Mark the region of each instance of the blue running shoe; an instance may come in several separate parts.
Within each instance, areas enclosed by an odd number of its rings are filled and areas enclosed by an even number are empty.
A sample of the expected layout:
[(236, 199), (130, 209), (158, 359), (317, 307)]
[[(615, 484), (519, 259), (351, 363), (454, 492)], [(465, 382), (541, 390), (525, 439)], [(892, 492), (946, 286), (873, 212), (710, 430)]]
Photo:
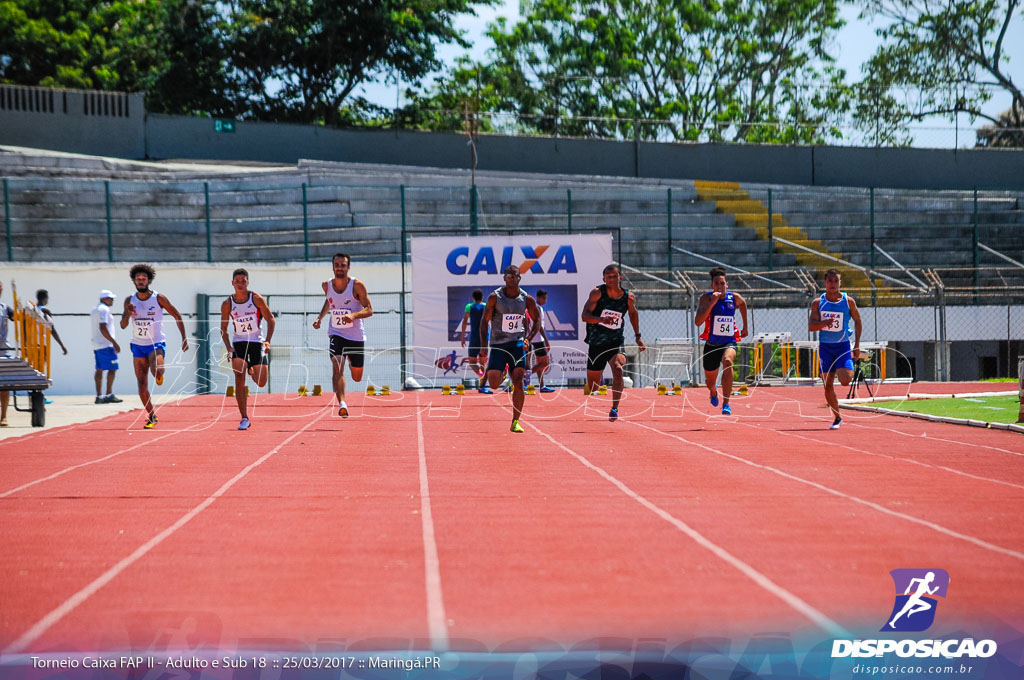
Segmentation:
[(552, 393), (556, 391), (556, 389), (548, 386), (543, 386), (545, 387), (540, 388), (539, 392), (544, 393)]
[(717, 407), (719, 403), (719, 399), (717, 393), (716, 394), (711, 396), (710, 398), (710, 402), (713, 407)]
[(493, 392), (489, 387), (485, 386), (479, 388), (478, 392), (481, 394), (493, 394)]
[(731, 408), (729, 404), (724, 404), (722, 408), (722, 415), (731, 415)]
[(612, 409), (610, 410), (609, 415), (609, 421), (613, 422), (617, 420), (618, 416), (617, 409)]

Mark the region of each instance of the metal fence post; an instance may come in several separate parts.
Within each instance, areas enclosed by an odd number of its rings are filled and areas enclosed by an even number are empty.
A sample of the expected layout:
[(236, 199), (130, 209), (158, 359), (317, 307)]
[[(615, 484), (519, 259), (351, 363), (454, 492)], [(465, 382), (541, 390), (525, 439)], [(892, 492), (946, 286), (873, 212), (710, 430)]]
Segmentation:
[(979, 285), (979, 277), (978, 273), (979, 261), (979, 253), (978, 249), (979, 235), (978, 210), (978, 191), (976, 187), (973, 192), (973, 213), (972, 238), (973, 270), (974, 303), (977, 304), (977, 296)]
[[(673, 268), (672, 253), (673, 238), (672, 234), (673, 222), (672, 197), (672, 189), (667, 187), (667, 267), (670, 274)], [(671, 300), (671, 292), (670, 294), (670, 302)]]
[(6, 240), (8, 261), (13, 261), (13, 253), (11, 229), (8, 178), (3, 178), (3, 192), (6, 232)]
[(302, 185), (302, 202), (303, 224), (304, 248), (304, 261), (309, 263), (309, 244), (308, 221), (307, 187), (308, 185), (304, 182)]
[(113, 262), (114, 258), (112, 234), (111, 198), (110, 193), (110, 181), (104, 181), (105, 191), (105, 205), (106, 223), (108, 246), (108, 261)]
[(768, 194), (767, 198), (768, 202), (768, 269), (773, 270), (773, 253), (774, 249), (773, 238), (773, 194), (772, 189), (768, 189)]
[(207, 255), (207, 261), (212, 263), (212, 249), (211, 230), (210, 209), (209, 186), (209, 182), (204, 182), (205, 210), (206, 245)]
[(567, 189), (567, 233), (572, 235), (572, 217), (573, 213), (572, 200), (572, 193), (571, 189)]
[(869, 190), (870, 204), (869, 208), (870, 220), (870, 237), (869, 258), (870, 268), (874, 270), (875, 264), (875, 191), (872, 186)]
[(209, 332), (209, 324), (208, 295), (200, 293), (197, 296), (196, 310), (197, 314), (197, 325), (195, 335), (197, 342), (197, 393), (202, 394), (208, 394), (211, 390), (211, 381), (210, 376), (211, 370)]
[(470, 230), (472, 235), (477, 235), (478, 231), (477, 200), (477, 189), (474, 183), (470, 189)]
[(399, 302), (400, 320), (400, 379), (403, 390), (406, 383), (407, 370), (406, 313), (405, 299), (406, 295), (406, 259), (407, 255), (406, 238), (406, 218), (405, 187), (403, 183), (400, 187), (401, 221), (401, 290)]

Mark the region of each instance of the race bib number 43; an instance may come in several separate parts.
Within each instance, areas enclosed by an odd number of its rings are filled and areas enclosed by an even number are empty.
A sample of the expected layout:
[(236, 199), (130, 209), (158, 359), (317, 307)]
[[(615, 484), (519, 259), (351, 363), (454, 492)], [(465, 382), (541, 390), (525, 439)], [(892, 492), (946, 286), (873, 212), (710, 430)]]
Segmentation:
[(155, 337), (155, 332), (154, 321), (151, 319), (133, 319), (134, 329), (133, 338), (141, 340), (153, 340)]
[(820, 313), (822, 320), (829, 324), (821, 330), (827, 331), (838, 332), (843, 331), (842, 326), (843, 312), (836, 312), (824, 311)]
[(343, 329), (353, 326), (352, 322), (345, 319), (345, 315), (350, 314), (352, 310), (344, 309), (331, 309), (331, 326), (336, 329)]

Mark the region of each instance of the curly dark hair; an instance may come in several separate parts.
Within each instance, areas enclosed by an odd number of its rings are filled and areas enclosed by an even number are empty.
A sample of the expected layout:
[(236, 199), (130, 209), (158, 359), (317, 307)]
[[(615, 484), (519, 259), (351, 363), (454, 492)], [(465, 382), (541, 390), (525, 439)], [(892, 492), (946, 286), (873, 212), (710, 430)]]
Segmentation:
[(144, 273), (148, 276), (150, 283), (155, 279), (156, 273), (153, 267), (147, 264), (135, 264), (130, 270), (130, 278), (133, 282), (138, 273)]

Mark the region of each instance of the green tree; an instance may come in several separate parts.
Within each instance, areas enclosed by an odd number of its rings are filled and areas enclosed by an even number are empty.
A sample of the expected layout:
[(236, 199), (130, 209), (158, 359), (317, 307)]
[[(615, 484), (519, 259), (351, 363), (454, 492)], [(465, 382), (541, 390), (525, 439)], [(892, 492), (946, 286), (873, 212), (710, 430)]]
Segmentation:
[[(1024, 35), (1013, 36), (1013, 19), (1020, 5), (1018, 0), (871, 0), (862, 12), (862, 18), (871, 17), (882, 20), (886, 25), (877, 31), (883, 42), (863, 69), (863, 78), (855, 87), (857, 102), (855, 114), (860, 125), (879, 144), (909, 144), (906, 123), (940, 115), (952, 121), (958, 114), (965, 113), (972, 119), (988, 120), (997, 126), (1024, 127), (1024, 93), (1006, 72), (1007, 57), (1003, 49), (1012, 41), (1024, 41)], [(1005, 119), (987, 114), (981, 109), (996, 94), (1009, 95), (1011, 105)]]
[(494, 0), (329, 0), (235, 0), (228, 4), (232, 26), (230, 71), (244, 94), (243, 106), (253, 118), (337, 124), (346, 119), (359, 119), (359, 111), (343, 111), (343, 105), (361, 83), (390, 76), (414, 83), (441, 67), (435, 49), (440, 42), (469, 46), (454, 27), (454, 17), (479, 5), (493, 4)]
[(517, 116), (518, 126), (542, 134), (670, 140), (741, 140), (753, 142), (812, 142), (839, 131), (829, 123), (842, 110), (847, 96), (842, 73), (825, 47), (841, 26), (836, 0), (795, 0), (791, 2), (724, 0), (538, 0), (530, 4), (530, 13), (515, 26), (499, 20), (488, 33), (496, 44), (485, 64), (462, 64), (421, 103), (442, 110), (461, 99)]

